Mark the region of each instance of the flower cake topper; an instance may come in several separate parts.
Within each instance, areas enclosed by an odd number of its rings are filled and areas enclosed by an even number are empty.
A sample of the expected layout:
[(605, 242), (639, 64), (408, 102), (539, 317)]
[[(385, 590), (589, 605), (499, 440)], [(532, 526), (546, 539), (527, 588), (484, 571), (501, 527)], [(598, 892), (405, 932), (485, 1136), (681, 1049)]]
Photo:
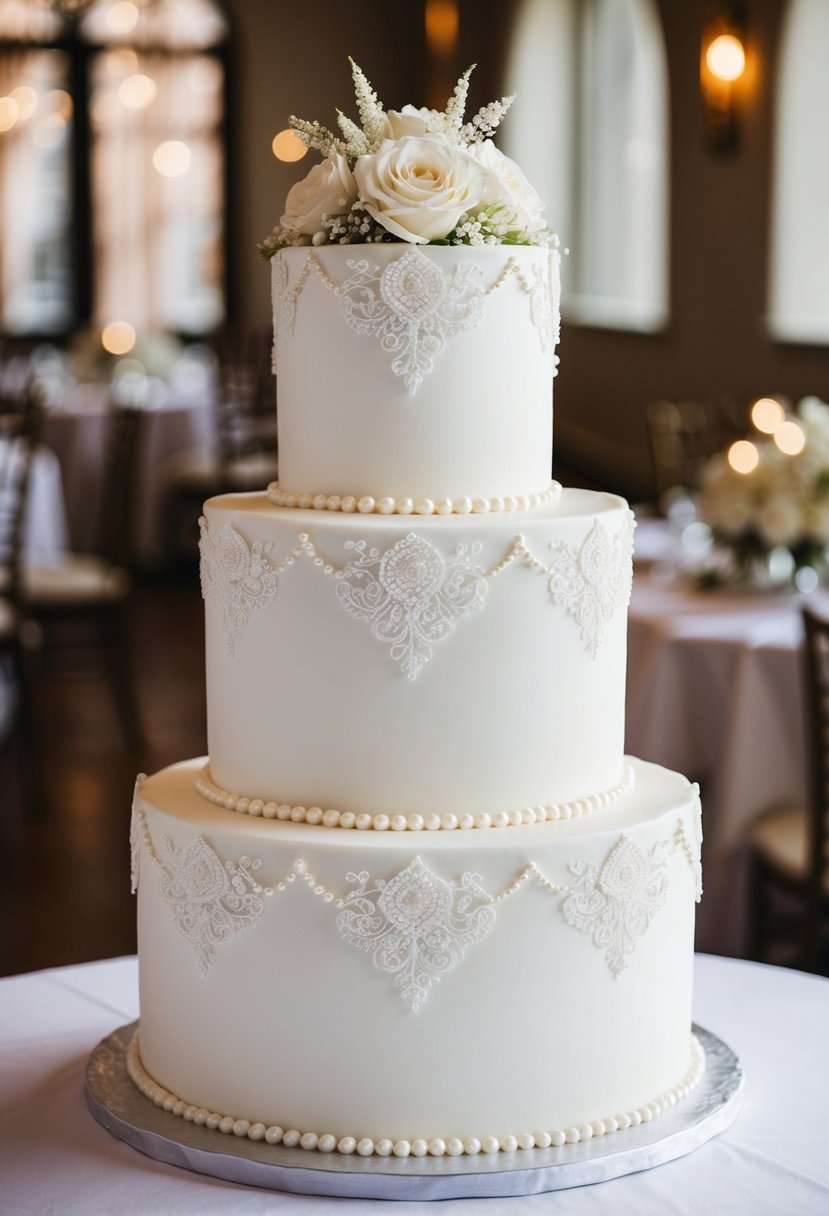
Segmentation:
[(401, 111), (385, 110), (361, 69), (351, 60), (359, 123), (338, 111), (339, 135), (318, 123), (291, 117), (291, 125), (306, 145), (319, 150), (325, 158), (289, 191), (280, 223), (259, 249), (266, 259), (285, 246), (393, 242), (463, 245), (555, 245), (555, 240), (542, 219), (543, 203), (517, 164), (496, 149), (491, 137), (513, 101), (512, 95), (482, 107), (470, 121), (463, 121), (472, 66), (461, 76), (443, 112), (406, 105)]

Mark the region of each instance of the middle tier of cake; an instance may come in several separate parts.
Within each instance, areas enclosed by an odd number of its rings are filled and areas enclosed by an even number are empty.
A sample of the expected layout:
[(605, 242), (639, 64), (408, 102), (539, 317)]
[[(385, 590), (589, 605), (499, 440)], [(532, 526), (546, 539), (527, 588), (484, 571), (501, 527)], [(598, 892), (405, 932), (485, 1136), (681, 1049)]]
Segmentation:
[(263, 494), (225, 496), (208, 501), (202, 526), (202, 587), (205, 594), (209, 779), (236, 809), (307, 808), (373, 817), (477, 817), (475, 826), (533, 809), (537, 817), (568, 817), (605, 804), (630, 780), (623, 761), (626, 628), (631, 579), (633, 518), (625, 501), (608, 494), (566, 489), (557, 502), (526, 512), (415, 518), (319, 512), (274, 507)]

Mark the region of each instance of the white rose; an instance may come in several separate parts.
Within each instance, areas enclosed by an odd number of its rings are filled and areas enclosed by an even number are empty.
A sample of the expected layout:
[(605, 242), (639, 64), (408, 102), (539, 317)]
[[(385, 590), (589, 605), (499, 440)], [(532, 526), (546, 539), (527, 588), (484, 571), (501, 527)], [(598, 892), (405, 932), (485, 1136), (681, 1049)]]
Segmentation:
[(456, 225), (462, 214), (479, 206), (486, 186), (486, 175), (478, 163), (466, 152), (440, 137), (428, 136), (405, 136), (395, 141), (385, 140), (375, 154), (358, 157), (354, 173), (367, 212), (390, 233), (410, 243), (426, 243), (446, 237)]
[(407, 103), (401, 111), (389, 110), (386, 115), (389, 138), (398, 139), (408, 136), (422, 136), (428, 133), (429, 123), (435, 119), (436, 112), (424, 107), (417, 108)]
[(304, 179), (294, 185), (289, 192), (285, 204), (286, 210), (280, 221), (283, 228), (312, 236), (321, 229), (321, 223), (323, 215), (341, 215), (347, 213), (357, 196), (357, 187), (352, 173), (344, 156), (338, 153), (314, 166)]
[(502, 202), (515, 214), (518, 225), (523, 232), (538, 232), (546, 226), (542, 214), (545, 205), (518, 165), (498, 149), (490, 139), (470, 146), (470, 152), (488, 172), (488, 182), (483, 201), (487, 204)]
[(780, 494), (770, 498), (759, 507), (756, 518), (757, 529), (766, 544), (772, 547), (791, 545), (803, 536), (803, 521), (800, 507), (797, 501), (788, 495)]

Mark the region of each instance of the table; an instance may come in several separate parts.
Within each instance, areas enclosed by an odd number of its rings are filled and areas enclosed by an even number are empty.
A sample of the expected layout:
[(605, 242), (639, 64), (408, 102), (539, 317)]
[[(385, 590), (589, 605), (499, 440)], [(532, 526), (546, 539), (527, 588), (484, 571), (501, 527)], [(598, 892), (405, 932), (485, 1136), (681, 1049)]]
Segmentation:
[[(732, 1129), (693, 1154), (649, 1172), (569, 1192), (506, 1200), (458, 1200), (426, 1204), (372, 1202), (371, 1213), (397, 1216), (426, 1211), (431, 1216), (519, 1216), (566, 1212), (568, 1216), (606, 1216), (610, 1212), (695, 1216), (704, 1211), (755, 1216), (814, 1216), (829, 1212), (829, 1061), (825, 1044), (829, 1013), (829, 980), (723, 958), (697, 956), (695, 1019), (729, 1043), (742, 1059), (747, 1079), (743, 1109)], [(89, 1216), (112, 1212), (113, 1216), (244, 1214), (301, 1212), (303, 1216), (365, 1216), (366, 1201), (279, 1195), (181, 1171), (145, 1157), (110, 1136), (88, 1115), (83, 1096), (83, 1073), (88, 1054), (100, 1039), (138, 1015), (136, 959), (123, 958), (0, 980), (0, 1212), (23, 1216)]]
[[(192, 449), (209, 456), (215, 447), (215, 424), (210, 383), (191, 393), (169, 389), (159, 382), (159, 390), (143, 410), (136, 484), (136, 555), (147, 562), (164, 557), (163, 504), (169, 485), (168, 472), (177, 456)], [(75, 384), (49, 406), (44, 418), (41, 437), (56, 452), (63, 472), (66, 506), (72, 547), (86, 552), (94, 549), (100, 521), (108, 405), (110, 386), (103, 383)]]
[(802, 632), (801, 607), (807, 601), (818, 611), (829, 613), (829, 592), (821, 590), (811, 595), (731, 590), (701, 591), (672, 567), (664, 532), (642, 526), (648, 556), (658, 552), (660, 560), (636, 562), (629, 618), (626, 748), (630, 753), (680, 771), (701, 784), (703, 801), (705, 894), (699, 911), (697, 944), (700, 949), (740, 955), (746, 950), (747, 874), (745, 842), (748, 825), (762, 810), (784, 803), (804, 803), (807, 791), (803, 681), (801, 665)]

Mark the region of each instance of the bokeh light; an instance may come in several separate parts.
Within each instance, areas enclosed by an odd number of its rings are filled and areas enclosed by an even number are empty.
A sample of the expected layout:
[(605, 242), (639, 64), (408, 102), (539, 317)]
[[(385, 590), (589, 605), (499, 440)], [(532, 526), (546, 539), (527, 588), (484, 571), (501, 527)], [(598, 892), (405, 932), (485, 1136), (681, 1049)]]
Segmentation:
[(159, 144), (153, 153), (153, 164), (157, 172), (166, 177), (176, 177), (185, 173), (189, 167), (191, 160), (191, 153), (187, 144), (181, 141), (171, 140)]
[(136, 336), (133, 326), (126, 322), (120, 321), (114, 321), (107, 324), (103, 329), (101, 335), (101, 343), (105, 350), (114, 355), (124, 355), (135, 346)]
[(775, 398), (764, 397), (757, 400), (754, 404), (751, 411), (751, 419), (755, 427), (760, 431), (767, 434), (773, 434), (785, 419), (785, 409)]
[(743, 474), (747, 474), (755, 470), (759, 462), (759, 452), (755, 444), (748, 440), (738, 440), (728, 449), (727, 458), (729, 464), (734, 471)]
[(744, 73), (746, 60), (744, 47), (738, 38), (731, 34), (721, 34), (713, 40), (707, 49), (706, 56), (706, 63), (711, 73), (718, 79), (725, 82), (734, 82)]
[(308, 148), (293, 130), (285, 129), (277, 134), (272, 141), (272, 150), (275, 157), (283, 162), (292, 162), (300, 160), (306, 155)]

